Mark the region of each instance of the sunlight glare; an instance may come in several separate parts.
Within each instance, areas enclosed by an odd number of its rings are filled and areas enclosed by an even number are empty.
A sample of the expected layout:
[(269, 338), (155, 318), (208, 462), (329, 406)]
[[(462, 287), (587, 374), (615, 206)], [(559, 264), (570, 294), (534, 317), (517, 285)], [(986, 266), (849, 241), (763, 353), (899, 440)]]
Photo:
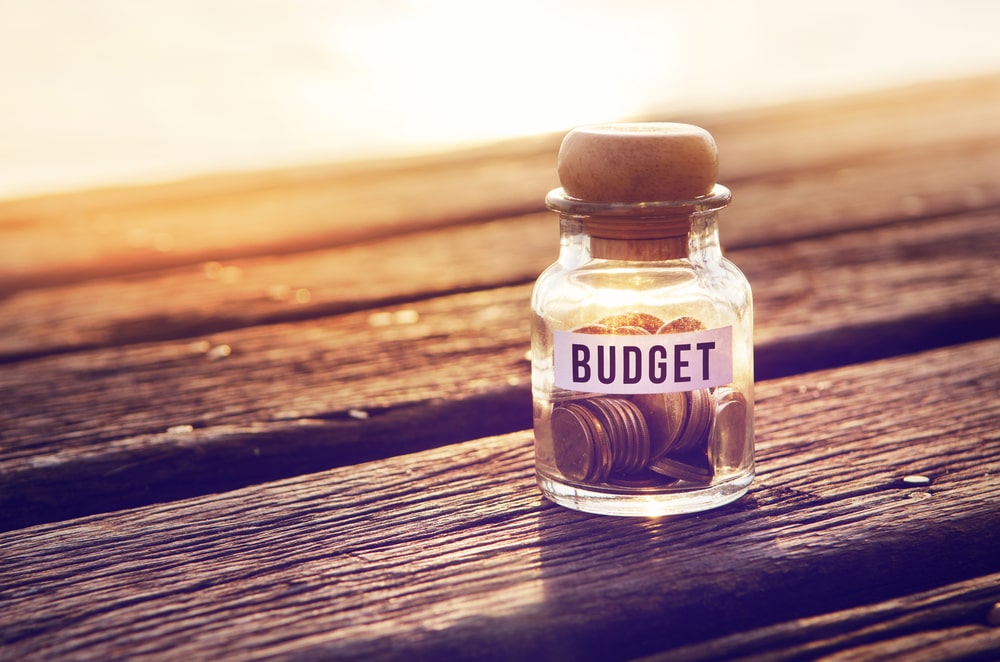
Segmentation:
[[(950, 3), (915, 3), (908, 0), (869, 0), (865, 4), (824, 2), (805, 11), (791, 0), (705, 0), (701, 2), (524, 0), (490, 4), (445, 0), (289, 0), (282, 2), (231, 0), (145, 0), (140, 4), (117, 0), (0, 2), (0, 87), (18, 92), (0, 107), (0, 197), (97, 185), (136, 184), (209, 173), (412, 156), (539, 133), (561, 133), (580, 124), (657, 117), (696, 117), (700, 113), (840, 94), (919, 81), (1000, 71), (1000, 41), (994, 36), (1000, 5), (990, 0), (956, 0)], [(168, 237), (160, 237), (158, 249), (173, 250)]]
[[(632, 52), (627, 62), (635, 62), (637, 48), (646, 50), (648, 58), (662, 67), (671, 62), (669, 30), (665, 27), (658, 41), (642, 44), (629, 43), (630, 30), (607, 30), (608, 16), (544, 2), (512, 2), (499, 9), (454, 0), (412, 4), (396, 15), (382, 15), (355, 26), (351, 33), (332, 36), (328, 47), (360, 70), (362, 93), (350, 101), (365, 104), (364, 112), (352, 109), (360, 130), (376, 133), (387, 123), (396, 137), (410, 145), (432, 145), (508, 137), (559, 130), (577, 124), (631, 116), (642, 108), (650, 71), (626, 65), (612, 53)], [(330, 107), (333, 89), (313, 88), (315, 106)], [(627, 13), (615, 20), (628, 23)]]

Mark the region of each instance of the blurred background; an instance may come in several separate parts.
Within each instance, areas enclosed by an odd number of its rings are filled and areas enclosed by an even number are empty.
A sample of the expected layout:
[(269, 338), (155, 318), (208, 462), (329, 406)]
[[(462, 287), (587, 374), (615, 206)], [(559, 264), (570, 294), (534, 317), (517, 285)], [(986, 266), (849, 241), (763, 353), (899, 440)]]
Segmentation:
[(112, 184), (145, 183), (216, 172), (408, 155), (563, 129), (582, 123), (763, 105), (1000, 70), (1000, 3), (993, 0), (723, 0), (576, 2), (553, 0), (511, 0), (492, 4), (454, 0), (0, 0), (0, 199)]

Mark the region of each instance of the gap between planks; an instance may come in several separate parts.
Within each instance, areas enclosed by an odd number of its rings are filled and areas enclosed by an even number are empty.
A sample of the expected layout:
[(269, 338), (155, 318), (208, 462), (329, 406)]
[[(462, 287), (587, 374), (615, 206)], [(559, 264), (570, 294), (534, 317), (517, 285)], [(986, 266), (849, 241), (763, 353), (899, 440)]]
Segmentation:
[(667, 650), (636, 662), (690, 662), (764, 660), (775, 662), (806, 659), (841, 660), (899, 659), (903, 655), (908, 662), (937, 662), (956, 659), (993, 659), (1000, 655), (1000, 623), (995, 622), (1000, 615), (1000, 572), (878, 602), (822, 615), (801, 618), (684, 647)]
[[(0, 202), (0, 241), (5, 253), (0, 270), (0, 293), (102, 276), (123, 275), (213, 260), (228, 260), (277, 253), (289, 254), (462, 222), (538, 210), (546, 191), (555, 185), (555, 158), (560, 136), (542, 136), (460, 153), (404, 160), (396, 164), (328, 166), (226, 176), (148, 187), (88, 192)], [(721, 179), (743, 188), (762, 178), (766, 197), (785, 192), (787, 181), (803, 177), (842, 185), (867, 167), (866, 162), (892, 154), (926, 166), (911, 192), (918, 202), (924, 185), (955, 175), (957, 161), (968, 195), (996, 197), (996, 168), (988, 166), (1000, 133), (994, 120), (1000, 107), (1000, 76), (950, 81), (845, 98), (691, 118), (715, 132), (723, 155)], [(859, 195), (846, 203), (863, 206), (885, 204), (878, 196)], [(796, 219), (810, 210), (800, 206)], [(864, 186), (864, 176), (850, 187)], [(780, 234), (795, 226), (783, 224)]]
[[(474, 441), (219, 494), (0, 534), (0, 631), (4, 656), (99, 658), (150, 655), (251, 658), (301, 655), (335, 659), (462, 655), (468, 657), (630, 657), (890, 600), (1000, 571), (1000, 437), (996, 436), (999, 339), (759, 384), (759, 476), (749, 496), (728, 507), (695, 516), (653, 519), (596, 517), (568, 511), (543, 501), (532, 482), (530, 432)], [(917, 472), (933, 479), (930, 488), (900, 488), (899, 478)]]
[[(432, 297), (531, 282), (556, 258), (556, 220), (545, 214), (383, 240), (362, 246), (298, 255), (294, 260), (258, 259), (229, 264), (215, 263), (122, 280), (110, 279), (16, 293), (0, 301), (0, 363), (53, 354), (151, 341), (187, 338), (249, 326), (318, 318), (360, 310), (401, 305)], [(901, 257), (909, 266), (918, 250), (928, 268), (961, 283), (976, 280), (980, 265), (995, 253), (1000, 222), (1000, 209), (889, 223), (887, 227), (845, 228), (832, 235), (726, 251), (751, 278), (760, 304), (767, 308), (775, 281), (782, 284), (776, 296), (788, 298), (785, 284), (796, 282), (799, 302), (807, 302), (808, 289), (822, 290), (814, 280), (826, 268), (837, 278), (859, 281), (845, 266), (862, 263), (851, 251), (867, 257), (866, 275), (874, 265), (892, 271)], [(955, 267), (964, 260), (970, 263), (969, 274)], [(866, 289), (880, 288), (880, 278), (872, 278)], [(829, 245), (840, 261), (821, 254)], [(971, 295), (953, 292), (958, 303)], [(372, 277), (372, 265), (378, 265), (378, 277)], [(885, 295), (884, 300), (908, 294)], [(821, 296), (813, 300), (825, 308)]]
[[(384, 313), (386, 325), (367, 312), (300, 323), (249, 328), (194, 340), (105, 349), (12, 364), (0, 372), (0, 393), (7, 405), (0, 462), (7, 484), (0, 501), (8, 503), (6, 527), (217, 490), (530, 426), (527, 286), (432, 299)], [(757, 375), (762, 379), (1000, 335), (992, 256), (1000, 247), (1000, 226), (993, 215), (975, 215), (842, 235), (834, 239), (745, 251), (735, 256), (757, 287)]]

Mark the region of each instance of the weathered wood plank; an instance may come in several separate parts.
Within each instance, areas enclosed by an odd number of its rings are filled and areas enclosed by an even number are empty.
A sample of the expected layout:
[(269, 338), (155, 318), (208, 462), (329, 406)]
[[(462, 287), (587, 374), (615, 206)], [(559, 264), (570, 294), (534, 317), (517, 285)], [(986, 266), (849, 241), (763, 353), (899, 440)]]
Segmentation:
[(548, 213), (382, 239), (354, 246), (287, 256), (215, 262), (130, 278), (97, 280), (73, 285), (19, 292), (0, 302), (0, 358), (12, 358), (147, 341), (191, 337), (253, 325), (312, 318), (399, 304), (430, 297), (529, 282), (557, 257), (559, 223)]
[[(0, 266), (0, 293), (25, 287), (265, 254), (297, 252), (360, 241), (402, 232), (541, 209), (543, 194), (555, 184), (554, 160), (560, 136), (542, 136), (461, 153), (378, 164), (316, 167), (216, 177), (159, 186), (69, 194), (0, 202), (0, 244), (5, 250)], [(1000, 131), (994, 119), (1000, 111), (1000, 76), (906, 88), (851, 98), (700, 117), (672, 118), (702, 123), (716, 134), (723, 155), (721, 179), (734, 185), (764, 179), (763, 198), (786, 194), (788, 176), (818, 169), (826, 172), (814, 193), (803, 193), (812, 204), (829, 197), (829, 187), (842, 188), (842, 206), (902, 209), (911, 213), (933, 208), (935, 200), (921, 197), (921, 186), (960, 173), (966, 198), (976, 204), (997, 200), (995, 159), (985, 154), (995, 150)], [(922, 174), (911, 176), (914, 187), (901, 195), (852, 195), (852, 188), (866, 184), (865, 164), (888, 153), (926, 164)], [(792, 223), (771, 225), (768, 234), (784, 236), (813, 212), (798, 203), (765, 215), (771, 222), (790, 215)], [(764, 224), (749, 234), (759, 238)]]
[(996, 279), (996, 255), (1000, 253), (1000, 211), (907, 223), (896, 226), (734, 253), (733, 257), (748, 275), (755, 292), (755, 340), (758, 378), (763, 378), (927, 348), (938, 345), (1000, 335), (1000, 295), (986, 283)]
[(204, 340), (161, 343), (58, 356), (4, 367), (0, 372), (0, 432), (4, 459), (0, 468), (0, 519), (31, 517), (31, 507), (93, 508), (128, 497), (167, 498), (177, 490), (216, 490), (235, 478), (287, 475), (450, 440), (466, 439), (529, 426), (526, 291), (519, 287), (515, 293), (488, 291), (426, 301), (412, 307), (353, 314), (337, 319), (245, 329)]
[[(1000, 437), (997, 433), (1000, 339), (759, 384), (759, 481), (750, 495), (732, 506), (699, 516), (653, 519), (600, 518), (576, 513), (545, 503), (533, 486), (529, 432), (470, 442), (200, 498), (0, 534), (0, 628), (3, 657), (102, 659), (110, 657), (302, 657), (331, 659), (439, 657), (459, 654), (468, 658), (619, 658), (648, 654), (737, 632), (871, 604), (1000, 571)], [(931, 488), (901, 488), (899, 478), (916, 472), (933, 478)]]
[[(0, 241), (4, 247), (5, 264), (0, 265), (0, 292), (28, 286), (232, 258), (249, 255), (302, 252), (329, 245), (342, 245), (400, 232), (538, 210), (547, 185), (554, 184), (553, 151), (537, 149), (537, 139), (527, 139), (512, 146), (448, 155), (409, 159), (396, 163), (323, 167), (216, 178), (144, 188), (94, 192), (0, 202)], [(532, 196), (518, 193), (527, 188)]]
[[(994, 213), (923, 222), (774, 247), (732, 252), (756, 288), (758, 350), (794, 339), (864, 330), (880, 323), (891, 329), (906, 320), (917, 326), (921, 317), (943, 319), (969, 317), (962, 311), (979, 310), (982, 317), (996, 312), (996, 294), (993, 286), (994, 256), (1000, 247), (1000, 216)], [(343, 377), (337, 366), (353, 362), (354, 345), (363, 342), (377, 356), (390, 354), (406, 321), (421, 321), (405, 339), (417, 359), (435, 352), (419, 352), (419, 341), (457, 332), (487, 347), (495, 339), (500, 345), (517, 341), (511, 332), (515, 328), (526, 350), (528, 287), (513, 287), (490, 292), (467, 294), (432, 302), (411, 302), (400, 317), (400, 305), (332, 319), (222, 333), (207, 341), (168, 343), (159, 351), (154, 346), (111, 350), (75, 360), (54, 359), (5, 368), (1, 377), (10, 403), (22, 389), (28, 405), (40, 394), (31, 389), (31, 381), (55, 384), (43, 392), (52, 400), (67, 392), (70, 399), (96, 391), (113, 391), (102, 398), (114, 397), (114, 384), (99, 381), (120, 372), (146, 372), (145, 380), (160, 383), (178, 379), (177, 389), (208, 374), (220, 384), (235, 371), (264, 360), (273, 372), (267, 379), (280, 376), (282, 368), (292, 374), (302, 372), (300, 364), (309, 362), (326, 389), (330, 381)], [(189, 360), (204, 358), (208, 345), (230, 344), (237, 354), (223, 362)], [(163, 423), (173, 422), (190, 415), (181, 409)], [(482, 323), (492, 317), (503, 317), (507, 324)], [(442, 363), (439, 356), (423, 368), (434, 369)], [(362, 406), (356, 399), (335, 411)], [(97, 371), (85, 367), (96, 361), (103, 367)], [(249, 368), (248, 376), (257, 374), (262, 368)], [(125, 341), (123, 336), (111, 335), (108, 340)], [(225, 317), (225, 310), (215, 310), (218, 317)], [(245, 339), (250, 350), (240, 351)], [(380, 407), (397, 403), (383, 400)], [(11, 415), (23, 413), (13, 407)]]
[(725, 226), (728, 246), (752, 246), (819, 236), (913, 219), (956, 214), (967, 211), (997, 207), (1000, 202), (1000, 176), (996, 173), (1000, 160), (1000, 138), (985, 134), (966, 143), (944, 143), (918, 148), (903, 145), (887, 152), (846, 161), (821, 169), (786, 172), (734, 183), (733, 208), (723, 213), (730, 221)]
[(689, 662), (716, 660), (793, 660), (808, 659), (843, 660), (905, 659), (915, 662), (935, 662), (958, 659), (993, 659), (1000, 654), (1000, 626), (989, 622), (1000, 599), (1000, 572), (935, 588), (931, 590), (823, 615), (807, 617), (746, 632), (737, 633), (691, 646), (673, 649), (645, 658), (644, 662), (670, 661)]
[[(20, 362), (0, 368), (0, 422), (1, 528), (231, 487), (429, 446), (529, 427), (528, 285), (443, 297), (323, 319), (234, 330), (199, 339), (120, 347)], [(1000, 226), (996, 213), (926, 221), (775, 247), (752, 248), (734, 255), (757, 289), (757, 375), (764, 378), (999, 335), (1000, 307), (995, 289), (995, 256), (1000, 250)]]
[[(0, 300), (0, 358), (198, 335), (247, 325), (320, 316), (424, 297), (530, 281), (555, 258), (557, 223), (554, 214), (542, 213), (484, 223), (461, 225), (379, 239), (359, 245), (285, 256), (216, 261), (126, 278), (97, 280), (13, 293)], [(793, 178), (753, 179), (737, 189), (735, 206), (722, 214), (722, 238), (728, 249), (776, 244), (812, 236), (826, 236), (840, 232), (1000, 206), (1000, 139), (949, 150), (940, 146), (915, 154), (904, 152), (878, 156), (849, 167), (803, 172)], [(983, 217), (984, 225), (996, 224), (995, 218)]]

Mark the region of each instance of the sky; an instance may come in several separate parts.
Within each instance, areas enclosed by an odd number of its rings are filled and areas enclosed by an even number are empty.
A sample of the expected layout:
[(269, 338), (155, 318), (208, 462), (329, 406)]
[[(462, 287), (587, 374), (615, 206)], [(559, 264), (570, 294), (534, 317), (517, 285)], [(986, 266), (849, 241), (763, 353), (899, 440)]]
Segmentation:
[(989, 0), (738, 0), (638, 1), (507, 0), (503, 3), (443, 0), (0, 0), (0, 198), (106, 185), (154, 182), (209, 173), (408, 155), (531, 134), (563, 131), (585, 123), (756, 106), (951, 77), (1000, 72), (1000, 3)]

